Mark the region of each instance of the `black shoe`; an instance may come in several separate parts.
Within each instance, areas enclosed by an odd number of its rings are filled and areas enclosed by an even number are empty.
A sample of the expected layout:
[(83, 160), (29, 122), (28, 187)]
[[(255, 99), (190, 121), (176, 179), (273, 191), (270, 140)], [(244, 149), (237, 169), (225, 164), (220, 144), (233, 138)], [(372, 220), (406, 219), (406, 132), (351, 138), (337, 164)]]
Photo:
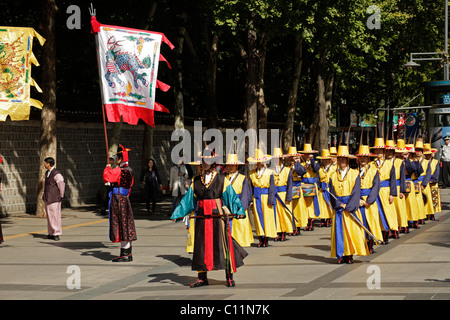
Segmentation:
[(58, 241), (60, 240), (59, 236), (57, 235), (53, 237), (53, 240)]
[(47, 239), (54, 239), (54, 236), (53, 236), (49, 234), (47, 235)]
[(120, 252), (120, 256), (116, 257), (117, 258), (112, 259), (112, 262), (129, 262), (133, 261), (132, 255), (132, 251), (131, 247), (128, 249), (121, 249)]
[(228, 279), (226, 280), (227, 286), (228, 287), (234, 287), (236, 286), (234, 280), (230, 279)]
[(197, 281), (196, 282), (191, 284), (190, 286), (191, 288), (195, 288), (209, 285), (208, 280), (203, 280), (197, 279)]

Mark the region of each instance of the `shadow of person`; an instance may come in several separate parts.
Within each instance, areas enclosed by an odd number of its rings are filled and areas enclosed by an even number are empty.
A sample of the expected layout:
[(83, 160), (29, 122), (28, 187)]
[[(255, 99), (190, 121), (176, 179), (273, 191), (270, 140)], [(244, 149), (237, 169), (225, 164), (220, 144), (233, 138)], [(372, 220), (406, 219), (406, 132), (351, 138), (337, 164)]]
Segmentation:
[(190, 266), (192, 262), (193, 261), (189, 258), (183, 257), (179, 255), (157, 255), (156, 257), (162, 258), (171, 262), (179, 266)]

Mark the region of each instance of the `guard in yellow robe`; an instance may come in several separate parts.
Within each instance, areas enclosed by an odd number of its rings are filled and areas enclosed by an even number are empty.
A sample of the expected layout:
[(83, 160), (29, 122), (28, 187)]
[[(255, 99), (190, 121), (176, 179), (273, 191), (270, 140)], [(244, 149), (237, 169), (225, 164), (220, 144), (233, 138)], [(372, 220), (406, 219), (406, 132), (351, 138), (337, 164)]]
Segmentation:
[[(193, 253), (194, 246), (195, 232), (195, 223), (191, 223), (191, 217), (195, 216), (195, 208), (193, 212), (188, 216), (184, 217), (183, 220), (185, 224), (188, 231), (188, 236), (186, 250), (187, 253)], [(193, 180), (195, 176), (197, 176), (201, 175), (201, 162), (200, 160), (198, 161), (194, 161), (189, 163), (189, 165), (197, 167), (196, 168), (196, 173), (192, 179)], [(192, 181), (189, 187), (193, 188)]]
[[(411, 182), (411, 190), (406, 196), (407, 215), (408, 221), (408, 228), (404, 229), (404, 233), (409, 233), (409, 228), (419, 228), (418, 223), (420, 212), (421, 209), (423, 212), (423, 205), (420, 207), (419, 203), (423, 204), (423, 200), (419, 202), (417, 200), (420, 192), (420, 188), (418, 184), (417, 178), (423, 171), (423, 169), (417, 161), (415, 161), (415, 155), (414, 144), (407, 144), (406, 147), (408, 151), (409, 151), (405, 160), (405, 169), (406, 183)], [(420, 197), (421, 200), (421, 194)]]
[(321, 222), (320, 227), (331, 227), (331, 219), (334, 210), (332, 206), (329, 191), (329, 181), (331, 173), (337, 170), (332, 166), (330, 153), (328, 149), (323, 149), (321, 155), (317, 157), (321, 162), (321, 166), (318, 173), (320, 183), (318, 192), (318, 200), (320, 208), (320, 214), (319, 218)]
[(286, 233), (291, 234), (295, 226), (295, 219), (292, 213), (292, 207), (291, 203), (292, 199), (292, 190), (293, 180), (290, 168), (284, 166), (283, 159), (287, 156), (283, 154), (281, 148), (274, 148), (272, 158), (276, 163), (273, 171), (275, 187), (276, 187), (275, 193), (276, 203), (275, 207), (277, 218), (277, 236), (274, 241), (286, 241)]
[(431, 172), (431, 176), (429, 184), (431, 189), (431, 193), (433, 205), (434, 213), (427, 216), (427, 220), (435, 220), (434, 214), (441, 211), (441, 205), (439, 188), (438, 183), (440, 171), (440, 165), (438, 160), (434, 158), (434, 153), (437, 152), (437, 149), (431, 148), (431, 144), (423, 144), (426, 149), (423, 153), (425, 157), (430, 163)]
[(349, 158), (354, 156), (350, 155), (346, 146), (339, 146), (337, 154), (338, 164), (338, 168), (335, 172), (331, 174), (330, 183), (330, 192), (333, 205), (335, 212), (332, 223), (331, 246), (331, 257), (338, 257), (338, 263), (353, 263), (353, 255), (365, 256), (370, 254), (368, 249), (364, 230), (355, 219), (362, 223), (362, 217), (359, 209), (360, 203), (361, 185), (361, 181), (358, 170), (349, 168)]
[(374, 146), (371, 148), (378, 157), (372, 162), (376, 167), (380, 176), (380, 187), (379, 198), (382, 205), (379, 207), (381, 220), (383, 228), (383, 243), (387, 245), (390, 232), (398, 231), (398, 224), (397, 215), (394, 203), (394, 199), (397, 195), (396, 178), (395, 168), (392, 162), (385, 159), (385, 146), (383, 138), (376, 138)]
[(246, 176), (238, 172), (238, 167), (245, 164), (239, 161), (238, 160), (237, 154), (228, 154), (227, 158), (226, 167), (227, 174), (226, 176), (235, 192), (239, 197), (247, 216), (243, 219), (232, 219), (230, 223), (231, 225), (232, 237), (243, 247), (250, 247), (254, 240), (251, 224), (247, 210), (252, 201), (252, 192), (250, 184)]
[[(360, 211), (366, 227), (378, 240), (383, 238), (380, 220), (379, 205), (381, 205), (378, 196), (380, 188), (380, 180), (378, 171), (375, 165), (370, 161), (370, 157), (375, 157), (375, 155), (371, 153), (368, 145), (360, 145), (357, 156), (358, 158), (359, 170), (359, 174), (361, 181), (361, 192)], [(366, 237), (368, 244), (369, 252), (374, 254), (373, 247), (374, 240), (368, 236)]]
[(396, 174), (397, 190), (398, 196), (394, 198), (394, 202), (396, 209), (399, 228), (398, 232), (404, 233), (404, 232), (408, 226), (407, 207), (406, 196), (407, 198), (406, 178), (406, 174), (405, 155), (409, 152), (406, 148), (405, 141), (402, 139), (398, 139), (397, 144), (395, 151), (395, 156), (394, 165)]
[(249, 163), (256, 163), (256, 169), (252, 170), (249, 174), (253, 192), (253, 206), (255, 230), (256, 234), (259, 238), (259, 242), (258, 247), (267, 247), (269, 238), (276, 238), (277, 234), (277, 229), (276, 214), (274, 214), (275, 196), (275, 186), (273, 172), (272, 170), (266, 167), (266, 163), (271, 160), (271, 156), (263, 153), (261, 149), (256, 149), (255, 156), (247, 159)]
[(308, 225), (303, 229), (306, 231), (313, 231), (314, 229), (313, 223), (315, 219), (318, 219), (320, 215), (320, 206), (318, 200), (318, 190), (317, 186), (318, 172), (320, 168), (320, 164), (314, 160), (314, 154), (318, 152), (318, 151), (312, 149), (310, 144), (304, 143), (304, 149), (299, 152), (303, 155), (302, 158), (301, 165), (306, 169), (306, 173), (302, 176), (302, 190), (308, 187), (315, 189), (314, 195), (306, 196), (304, 191), (304, 201), (306, 210), (308, 217)]
[(293, 180), (293, 197), (291, 202), (291, 206), (294, 216), (295, 224), (295, 228), (291, 234), (288, 235), (292, 236), (296, 236), (301, 234), (301, 228), (306, 227), (308, 222), (308, 218), (306, 210), (302, 191), (301, 190), (301, 185), (302, 177), (306, 170), (303, 166), (300, 165), (299, 158), (302, 155), (297, 152), (296, 146), (290, 146), (288, 152), (288, 160), (290, 164), (290, 169), (292, 174)]
[(423, 142), (421, 139), (417, 139), (415, 147), (416, 155), (418, 161), (421, 165), (423, 169), (422, 174), (418, 178), (418, 182), (419, 182), (422, 194), (423, 207), (424, 209), (421, 216), (419, 218), (419, 224), (425, 224), (425, 220), (429, 214), (434, 214), (433, 201), (432, 203), (431, 189), (429, 183), (431, 176), (431, 168), (429, 165), (429, 161), (424, 157), (423, 153), (424, 149)]

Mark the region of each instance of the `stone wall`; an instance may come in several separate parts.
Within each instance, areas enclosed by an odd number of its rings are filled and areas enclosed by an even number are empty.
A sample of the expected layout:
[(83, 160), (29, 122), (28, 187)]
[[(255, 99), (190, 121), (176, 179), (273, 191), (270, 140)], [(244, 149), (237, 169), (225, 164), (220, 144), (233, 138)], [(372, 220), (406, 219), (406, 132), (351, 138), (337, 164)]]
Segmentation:
[[(76, 206), (88, 204), (94, 204), (98, 202), (99, 190), (103, 189), (102, 173), (106, 163), (106, 150), (103, 123), (75, 123), (58, 121), (57, 128), (57, 151), (56, 166), (63, 174), (66, 184), (66, 191), (63, 206)], [(3, 162), (0, 166), (0, 177), (2, 178), (0, 198), (0, 215), (9, 215), (26, 213), (34, 214), (36, 209), (37, 190), (39, 166), (43, 165), (39, 160), (40, 121), (32, 120), (19, 122), (0, 122), (0, 152)], [(132, 189), (132, 194), (134, 198), (140, 197), (139, 179), (141, 172), (143, 135), (144, 129), (143, 125), (135, 126), (123, 124), (121, 134), (120, 143), (133, 150), (129, 152), (130, 164), (135, 173), (135, 183)], [(171, 146), (170, 137), (174, 126), (162, 126), (155, 127), (153, 140), (154, 146), (153, 155), (165, 186), (167, 183), (171, 164), (170, 156)], [(112, 131), (112, 124), (108, 123), (107, 127), (108, 137)]]

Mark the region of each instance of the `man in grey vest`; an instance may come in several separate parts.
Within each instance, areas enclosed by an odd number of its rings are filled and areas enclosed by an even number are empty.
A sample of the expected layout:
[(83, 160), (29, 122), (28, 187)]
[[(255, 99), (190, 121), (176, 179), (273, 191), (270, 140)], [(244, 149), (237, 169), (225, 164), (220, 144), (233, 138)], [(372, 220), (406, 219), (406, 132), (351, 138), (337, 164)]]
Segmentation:
[(65, 186), (64, 179), (59, 170), (55, 168), (55, 160), (48, 156), (44, 161), (44, 166), (47, 170), (45, 174), (45, 180), (43, 198), (45, 205), (47, 219), (48, 235), (47, 239), (59, 240), (59, 236), (62, 235), (61, 210), (61, 202), (64, 196)]
[(448, 183), (450, 171), (450, 138), (446, 135), (443, 139), (445, 144), (441, 146), (440, 151), (440, 159), (442, 167), (442, 179), (443, 183), (442, 188), (445, 188), (449, 186)]

